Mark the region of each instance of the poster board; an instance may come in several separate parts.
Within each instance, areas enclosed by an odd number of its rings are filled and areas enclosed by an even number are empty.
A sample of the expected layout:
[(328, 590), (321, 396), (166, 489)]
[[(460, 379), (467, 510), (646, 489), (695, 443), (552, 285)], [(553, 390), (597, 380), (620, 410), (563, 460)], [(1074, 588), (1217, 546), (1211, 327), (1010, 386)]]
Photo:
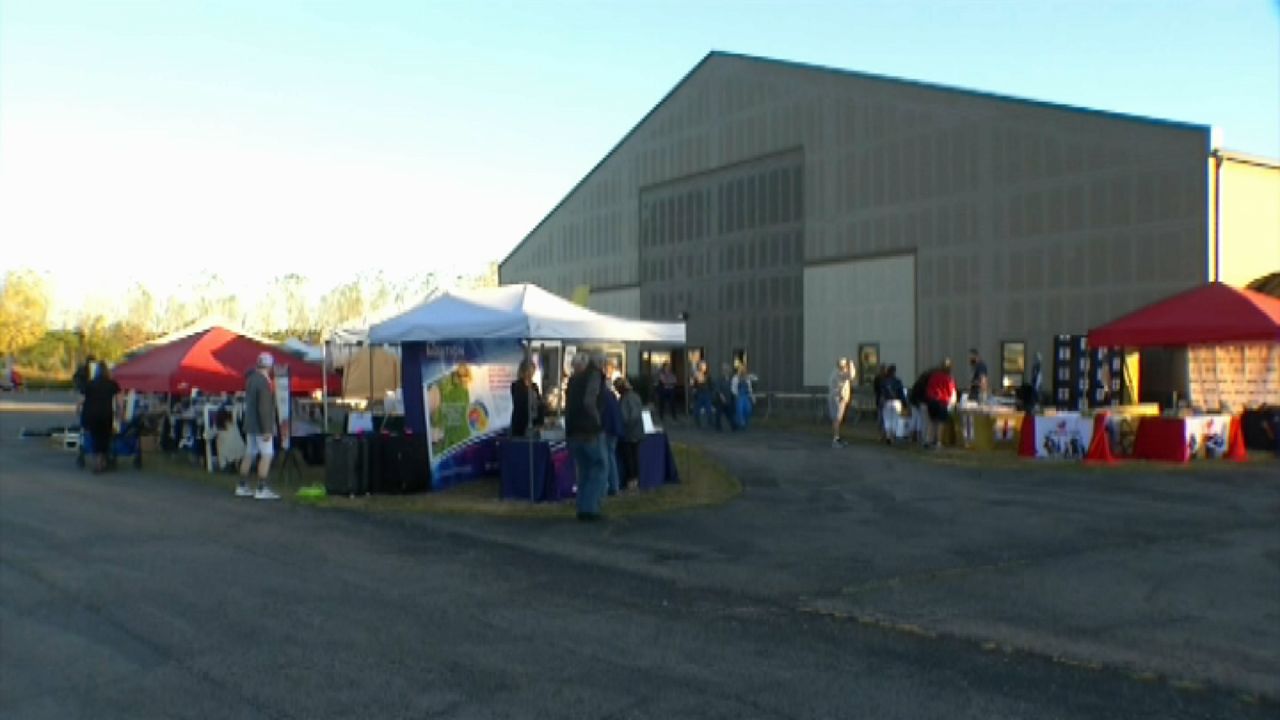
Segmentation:
[(1246, 344), (1189, 346), (1187, 354), (1189, 399), (1193, 406), (1207, 408), (1229, 408), (1236, 412), (1269, 404), (1280, 404), (1280, 343), (1250, 343)]
[(522, 343), (512, 340), (478, 340), (435, 343), (426, 343), (423, 348), (421, 372), (423, 401), (433, 488), (443, 488), (494, 470), (497, 462), (496, 438), (509, 427), (513, 408), (510, 389), (524, 355)]
[(288, 366), (281, 365), (274, 368), (274, 388), (281, 447), (286, 450), (290, 448), (291, 430), (290, 426), (291, 420), (291, 407), (290, 396), (291, 384)]
[(1059, 413), (1054, 415), (1036, 416), (1034, 425), (1036, 458), (1045, 458), (1078, 460), (1083, 458), (1087, 452), (1092, 439), (1094, 422), (1092, 418), (1082, 416), (1078, 413)]

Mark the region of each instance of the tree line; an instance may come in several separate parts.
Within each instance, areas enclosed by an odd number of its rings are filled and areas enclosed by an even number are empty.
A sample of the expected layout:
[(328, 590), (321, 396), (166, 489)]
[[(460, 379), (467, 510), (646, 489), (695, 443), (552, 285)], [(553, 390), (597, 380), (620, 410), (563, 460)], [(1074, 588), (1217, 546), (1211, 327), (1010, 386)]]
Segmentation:
[(277, 276), (259, 300), (245, 300), (229, 289), (218, 275), (209, 276), (189, 292), (160, 299), (141, 283), (130, 288), (116, 308), (83, 308), (71, 322), (55, 328), (52, 323), (53, 301), (47, 282), (37, 273), (19, 269), (6, 273), (0, 286), (0, 367), (12, 361), (31, 378), (66, 379), (89, 354), (115, 364), (149, 341), (213, 318), (275, 340), (295, 337), (316, 344), (325, 330), (362, 325), (421, 303), (443, 288), (497, 285), (496, 266), (491, 266), (488, 272), (469, 277), (441, 278), (433, 272), (391, 282), (381, 272), (362, 275), (317, 294), (306, 277), (294, 273)]

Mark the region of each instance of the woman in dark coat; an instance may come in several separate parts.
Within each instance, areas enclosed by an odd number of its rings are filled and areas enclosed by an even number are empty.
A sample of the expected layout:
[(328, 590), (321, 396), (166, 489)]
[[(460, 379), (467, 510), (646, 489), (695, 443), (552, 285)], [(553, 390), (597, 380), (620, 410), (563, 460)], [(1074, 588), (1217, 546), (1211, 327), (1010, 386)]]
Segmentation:
[(530, 361), (526, 360), (519, 365), (518, 377), (510, 386), (513, 408), (510, 431), (512, 437), (524, 437), (529, 427), (538, 428), (543, 424), (543, 404), (538, 385), (533, 382), (534, 367)]
[(113, 426), (117, 413), (117, 398), (120, 392), (120, 387), (111, 377), (105, 363), (98, 363), (96, 375), (85, 386), (82, 417), (82, 421), (90, 438), (94, 455), (94, 472), (101, 472), (106, 469), (107, 460), (112, 438)]

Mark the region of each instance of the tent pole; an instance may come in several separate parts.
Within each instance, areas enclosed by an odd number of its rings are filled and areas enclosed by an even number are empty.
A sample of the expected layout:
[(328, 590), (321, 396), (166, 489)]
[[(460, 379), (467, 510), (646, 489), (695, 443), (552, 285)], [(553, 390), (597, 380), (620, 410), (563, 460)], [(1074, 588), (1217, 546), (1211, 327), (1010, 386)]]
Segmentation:
[(327, 382), (329, 359), (327, 349), (328, 344), (322, 332), (320, 339), (322, 350), (322, 419), (323, 427), (322, 434), (327, 435), (329, 431), (328, 390), (328, 386)]
[[(534, 395), (532, 387), (525, 388), (527, 405), (525, 439), (528, 451), (529, 497), (531, 504), (535, 503), (534, 492), (534, 439), (532, 434), (533, 430), (533, 414), (535, 409), (533, 405)], [(531, 363), (531, 340), (526, 339), (524, 343), (525, 347), (525, 363)]]

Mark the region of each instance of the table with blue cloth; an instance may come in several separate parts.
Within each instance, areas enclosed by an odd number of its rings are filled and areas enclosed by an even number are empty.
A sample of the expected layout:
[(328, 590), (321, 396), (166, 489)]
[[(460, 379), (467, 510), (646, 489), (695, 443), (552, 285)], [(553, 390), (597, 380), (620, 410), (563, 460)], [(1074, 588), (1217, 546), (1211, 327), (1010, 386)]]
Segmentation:
[(655, 488), (667, 483), (679, 483), (678, 471), (667, 435), (663, 433), (651, 433), (645, 435), (638, 448), (639, 486), (642, 490)]
[[(530, 440), (519, 438), (509, 438), (500, 442), (500, 498), (505, 499), (528, 499), (532, 496), (536, 502), (568, 500), (576, 496), (576, 474), (566, 441)], [(645, 435), (639, 447), (639, 485), (642, 490), (655, 488), (667, 483), (679, 483), (678, 470), (665, 432)], [(530, 462), (532, 454), (532, 477)]]
[[(560, 500), (574, 497), (575, 491), (574, 466), (565, 441), (532, 440), (521, 438), (509, 438), (501, 441), (499, 453), (501, 479), (499, 496), (503, 499), (533, 499), (538, 502)], [(532, 458), (532, 474), (530, 463)]]

